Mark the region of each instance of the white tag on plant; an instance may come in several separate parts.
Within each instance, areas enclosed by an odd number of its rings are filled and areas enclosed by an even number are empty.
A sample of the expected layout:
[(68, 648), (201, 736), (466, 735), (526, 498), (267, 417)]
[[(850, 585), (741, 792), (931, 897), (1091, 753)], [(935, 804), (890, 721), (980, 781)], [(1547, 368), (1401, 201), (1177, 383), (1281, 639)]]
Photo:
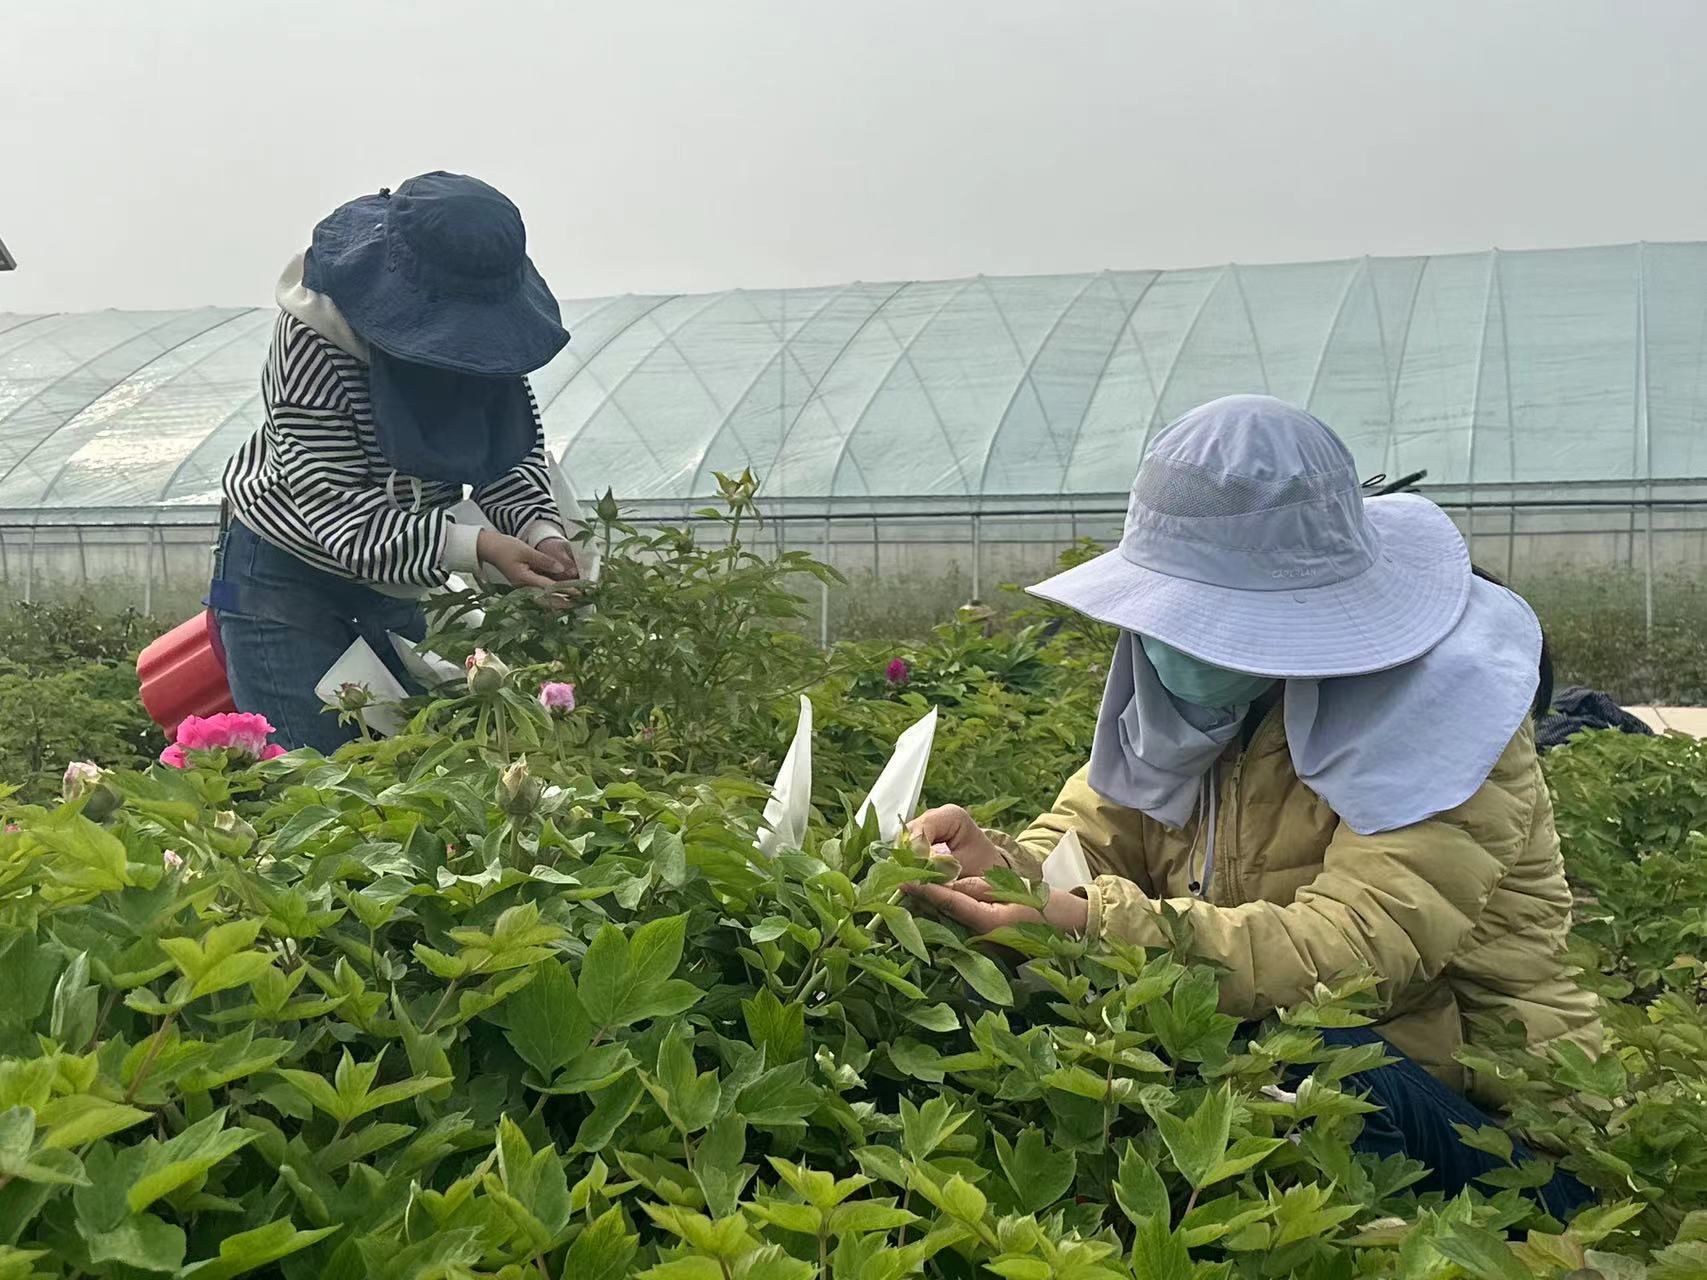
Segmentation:
[(411, 676), (429, 690), (460, 680), (466, 675), (462, 667), (429, 650), (422, 648), (398, 633), (388, 632), (389, 637), (396, 652)]
[(766, 804), (756, 846), (767, 857), (787, 849), (798, 849), (804, 840), (809, 820), (812, 782), (812, 703), (802, 694), (797, 729), (780, 769), (770, 797)]
[(881, 837), (887, 841), (896, 840), (907, 823), (916, 817), (931, 751), (938, 712), (934, 707), (927, 715), (903, 732), (897, 740), (893, 753), (856, 817), (857, 822), (863, 823), (868, 813), (875, 809)]
[(600, 574), (602, 554), (596, 534), (582, 540), (576, 536), (580, 530), (576, 527), (588, 524), (583, 509), (567, 473), (549, 450), (546, 454), (548, 478), (554, 503), (567, 531), (574, 561), (581, 580), (590, 583), (597, 583)]
[(401, 685), (364, 638), (358, 637), (316, 683), (315, 692), (322, 702), (336, 707), (341, 699), (341, 690), (349, 684), (366, 688), (374, 702), (359, 712), (364, 724), (375, 733), (389, 737), (401, 729), (406, 719), (399, 704), (407, 696)]
[(1068, 830), (1043, 862), (1042, 869), (1043, 878), (1048, 888), (1070, 891), (1091, 883), (1094, 880), (1075, 830)]

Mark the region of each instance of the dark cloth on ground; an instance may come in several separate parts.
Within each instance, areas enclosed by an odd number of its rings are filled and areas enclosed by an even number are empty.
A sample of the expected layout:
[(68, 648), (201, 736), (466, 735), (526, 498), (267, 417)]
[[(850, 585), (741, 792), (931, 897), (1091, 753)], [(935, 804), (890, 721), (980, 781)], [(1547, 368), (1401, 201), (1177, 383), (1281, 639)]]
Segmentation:
[(1569, 687), (1558, 692), (1552, 701), (1552, 709), (1540, 719), (1537, 728), (1537, 747), (1544, 751), (1560, 745), (1576, 734), (1591, 730), (1614, 729), (1631, 734), (1653, 736), (1653, 730), (1645, 723), (1625, 710), (1609, 694), (1577, 687)]

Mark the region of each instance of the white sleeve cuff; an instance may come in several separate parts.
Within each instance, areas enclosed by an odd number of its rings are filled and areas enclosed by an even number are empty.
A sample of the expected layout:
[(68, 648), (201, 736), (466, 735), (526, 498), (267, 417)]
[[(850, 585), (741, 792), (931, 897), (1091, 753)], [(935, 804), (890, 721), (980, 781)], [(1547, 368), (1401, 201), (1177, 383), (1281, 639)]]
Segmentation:
[(448, 573), (477, 574), (480, 567), (478, 551), (478, 541), (480, 526), (449, 520), (446, 524), (446, 538), (443, 567)]
[(553, 538), (567, 541), (566, 533), (556, 524), (546, 520), (534, 520), (523, 530), (522, 539), (529, 545), (537, 548), (543, 542)]

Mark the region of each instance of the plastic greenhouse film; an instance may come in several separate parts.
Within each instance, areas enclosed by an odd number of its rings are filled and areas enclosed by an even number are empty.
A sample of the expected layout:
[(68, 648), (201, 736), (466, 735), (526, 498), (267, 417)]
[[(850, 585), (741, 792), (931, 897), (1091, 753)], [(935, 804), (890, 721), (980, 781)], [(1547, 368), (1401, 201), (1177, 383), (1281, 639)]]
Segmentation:
[(395, 632), (388, 632), (391, 643), (410, 674), (426, 688), (430, 689), (459, 680), (465, 675), (463, 669), (456, 664), (429, 650), (419, 647), (413, 642)]
[(895, 841), (906, 824), (916, 815), (929, 762), (938, 712), (933, 708), (927, 715), (903, 732), (897, 740), (893, 753), (856, 817), (856, 821), (863, 823), (868, 813), (875, 808), (881, 836), (886, 841)]
[(802, 694), (796, 732), (783, 761), (765, 809), (756, 846), (767, 858), (787, 849), (799, 849), (804, 839), (809, 819), (812, 782), (812, 762), (811, 743), (813, 723), (812, 703)]
[(1041, 865), (1043, 878), (1048, 888), (1069, 891), (1090, 884), (1093, 878), (1076, 832), (1069, 829)]
[(565, 470), (553, 454), (546, 451), (547, 469), (553, 500), (569, 534), (572, 555), (581, 580), (590, 583), (598, 582), (603, 554), (596, 537), (579, 540), (574, 536), (577, 531), (573, 526), (587, 524), (583, 509)]
[(398, 704), (407, 694), (365, 639), (358, 637), (322, 677), (315, 687), (316, 694), (328, 705), (337, 705), (342, 687), (353, 684), (364, 687), (376, 701), (358, 713), (367, 728), (383, 736), (393, 736), (407, 720)]

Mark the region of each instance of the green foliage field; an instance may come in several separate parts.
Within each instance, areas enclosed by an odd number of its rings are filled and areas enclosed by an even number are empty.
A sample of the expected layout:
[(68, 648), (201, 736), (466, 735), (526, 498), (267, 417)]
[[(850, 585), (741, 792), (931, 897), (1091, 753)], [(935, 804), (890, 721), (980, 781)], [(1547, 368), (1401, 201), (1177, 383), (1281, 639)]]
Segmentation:
[[(1324, 1049), (1315, 1029), (1366, 1020), (1369, 985), (1353, 975), (1240, 1039), (1183, 935), (1163, 953), (1010, 929), (988, 946), (897, 904), (901, 885), (939, 873), (848, 819), (899, 731), (931, 705), (942, 715), (927, 796), (974, 803), (991, 822), (1019, 825), (1087, 751), (1107, 642), (1092, 629), (1025, 617), (997, 636), (950, 624), (920, 643), (816, 648), (801, 638), (795, 590), (818, 569), (802, 559), (768, 564), (740, 549), (746, 494), (734, 485), (720, 537), (603, 526), (612, 554), (585, 610), (559, 617), (519, 594), (490, 600), (479, 633), (449, 620), (433, 643), (451, 658), (482, 645), (515, 668), (498, 689), (442, 691), (397, 738), (257, 766), (216, 754), (185, 771), (117, 769), (97, 803), (14, 796), (0, 859), (0, 1277), (540, 1278), (544, 1280), (900, 1280), (905, 1277), (1107, 1280), (1257, 1277), (1686, 1277), (1707, 1274), (1707, 1025), (1701, 1002), (1707, 752), (1692, 741), (1585, 737), (1549, 762), (1581, 915), (1576, 944), (1587, 980), (1607, 997), (1608, 1050), (1599, 1060), (1495, 1047), (1472, 1065), (1500, 1074), (1516, 1096), (1515, 1119), (1601, 1197), (1571, 1224), (1550, 1221), (1521, 1194), (1551, 1166), (1510, 1167), (1451, 1203), (1413, 1193), (1417, 1167), (1351, 1153), (1364, 1105), (1344, 1084), (1370, 1051)], [(818, 818), (803, 848), (766, 861), (752, 847), (770, 773), (791, 731), (799, 690), (815, 701)], [(580, 709), (551, 715), (532, 697), (544, 678), (577, 682)], [(1509, 1135), (1485, 1130), (1475, 1142), (1508, 1153)], [(1308, 1084), (1275, 1092), (1294, 1066)]]

